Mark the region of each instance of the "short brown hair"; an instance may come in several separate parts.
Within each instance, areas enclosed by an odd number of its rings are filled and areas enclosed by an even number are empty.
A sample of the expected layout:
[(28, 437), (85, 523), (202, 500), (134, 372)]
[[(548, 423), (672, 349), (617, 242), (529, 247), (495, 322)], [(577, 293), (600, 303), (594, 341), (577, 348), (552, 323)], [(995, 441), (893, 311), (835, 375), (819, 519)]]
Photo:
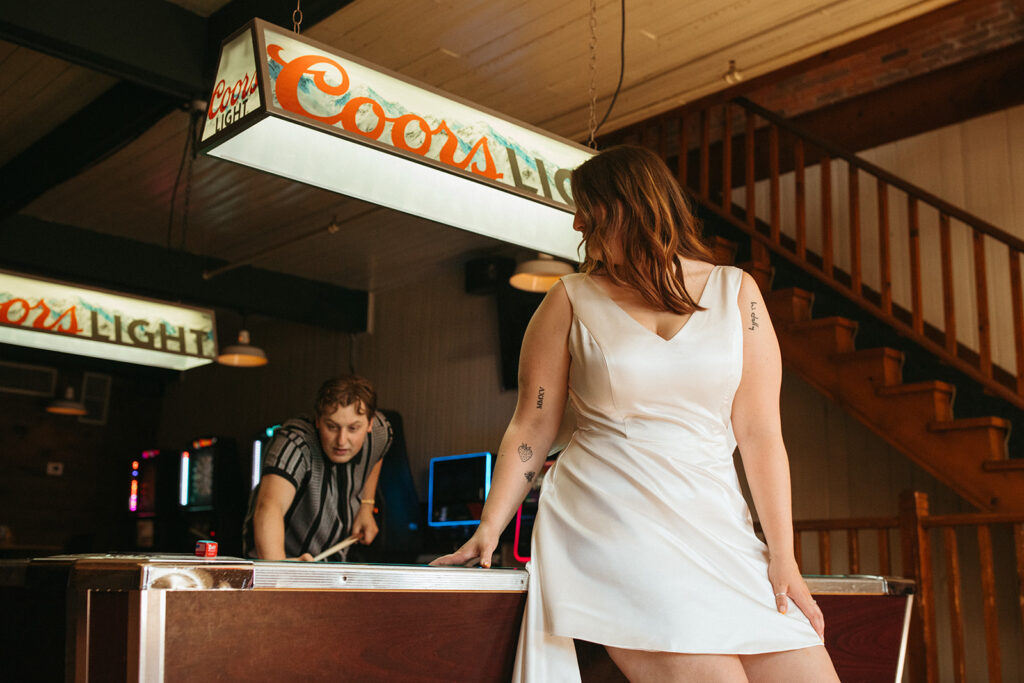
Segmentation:
[(322, 384), (317, 394), (315, 405), (315, 414), (317, 418), (326, 416), (334, 412), (339, 407), (345, 407), (357, 402), (361, 407), (361, 411), (357, 406), (357, 412), (371, 418), (376, 414), (376, 393), (373, 387), (367, 379), (353, 375), (346, 375), (329, 379)]
[[(616, 284), (635, 289), (652, 308), (684, 314), (701, 308), (686, 289), (681, 270), (674, 266), (678, 257), (707, 261), (712, 261), (712, 253), (703, 241), (700, 226), (674, 177), (662, 159), (652, 151), (638, 146), (622, 145), (604, 150), (574, 170), (571, 175), (571, 187), (578, 214), (582, 219), (583, 241), (595, 251), (595, 257), (587, 255), (581, 266), (581, 273), (601, 272)], [(625, 262), (611, 265), (606, 256), (611, 240), (620, 242)]]

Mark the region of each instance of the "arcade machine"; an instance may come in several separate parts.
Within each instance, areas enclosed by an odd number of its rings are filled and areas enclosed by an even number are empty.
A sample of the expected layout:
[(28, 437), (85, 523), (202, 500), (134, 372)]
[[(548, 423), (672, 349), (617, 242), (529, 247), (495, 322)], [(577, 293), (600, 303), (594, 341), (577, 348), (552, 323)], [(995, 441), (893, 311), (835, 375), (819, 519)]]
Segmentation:
[(489, 493), (492, 469), (492, 454), (487, 452), (465, 454), (431, 458), (429, 468), (428, 491), (428, 524), (437, 548), (449, 552), (453, 551), (468, 539), (479, 524), (484, 502)]
[(388, 452), (384, 457), (376, 495), (376, 508), (379, 531), (377, 539), (369, 546), (356, 545), (349, 551), (349, 561), (358, 561), (407, 564), (414, 562), (421, 551), (423, 530), (421, 509), (408, 460), (402, 416), (398, 413), (388, 410), (380, 410), (392, 426), (392, 443)]
[(177, 476), (175, 452), (164, 449), (150, 449), (137, 454), (130, 464), (130, 474), (128, 481), (127, 507), (131, 524), (129, 532), (129, 545), (132, 549), (149, 551), (172, 550), (173, 546), (171, 538), (176, 514), (176, 496)]
[(245, 512), (247, 485), (243, 477), (236, 446), (232, 439), (221, 437), (196, 439), (188, 450), (181, 451), (178, 504), (181, 529), (175, 551), (191, 553), (197, 540), (212, 540), (218, 542), (220, 555), (241, 556), (241, 533)]

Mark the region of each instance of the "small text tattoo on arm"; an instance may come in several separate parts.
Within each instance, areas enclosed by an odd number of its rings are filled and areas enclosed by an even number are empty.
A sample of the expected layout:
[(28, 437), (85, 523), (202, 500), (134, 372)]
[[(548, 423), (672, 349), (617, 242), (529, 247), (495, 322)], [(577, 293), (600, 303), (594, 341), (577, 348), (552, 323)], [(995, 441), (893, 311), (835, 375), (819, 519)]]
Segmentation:
[(531, 483), (534, 478), (536, 473), (532, 471), (527, 471), (529, 472), (524, 473), (524, 476), (527, 481)]
[(526, 462), (530, 460), (533, 456), (533, 451), (531, 447), (524, 442), (519, 446), (518, 451), (519, 457), (522, 462)]
[(757, 317), (756, 308), (757, 302), (752, 300), (751, 305), (751, 310), (750, 314), (751, 318), (751, 325), (748, 329), (752, 331), (756, 330), (759, 326), (757, 321)]
[(543, 406), (544, 395), (545, 391), (543, 387), (539, 387), (536, 404), (536, 409), (541, 409)]

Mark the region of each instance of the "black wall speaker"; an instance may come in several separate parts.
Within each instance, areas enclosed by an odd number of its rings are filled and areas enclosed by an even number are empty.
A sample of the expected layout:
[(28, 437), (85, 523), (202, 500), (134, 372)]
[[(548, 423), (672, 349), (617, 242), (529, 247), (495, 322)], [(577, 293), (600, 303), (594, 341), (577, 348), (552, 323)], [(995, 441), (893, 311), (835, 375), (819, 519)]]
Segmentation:
[(515, 269), (515, 262), (513, 258), (498, 256), (490, 256), (472, 259), (465, 264), (465, 290), (467, 294), (476, 295), (492, 295), (498, 292), (500, 286), (508, 282)]

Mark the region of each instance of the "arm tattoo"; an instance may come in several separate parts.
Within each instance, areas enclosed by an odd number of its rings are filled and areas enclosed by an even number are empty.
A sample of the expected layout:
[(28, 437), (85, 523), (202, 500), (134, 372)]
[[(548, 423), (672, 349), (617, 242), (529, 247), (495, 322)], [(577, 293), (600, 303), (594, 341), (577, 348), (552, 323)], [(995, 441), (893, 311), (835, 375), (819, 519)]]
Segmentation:
[(534, 478), (536, 473), (532, 471), (527, 471), (529, 472), (524, 473), (524, 476), (527, 481), (532, 483), (532, 481)]
[(544, 395), (545, 391), (543, 387), (539, 387), (536, 404), (536, 409), (542, 409), (543, 405)]
[(757, 316), (756, 309), (757, 301), (751, 301), (751, 310), (750, 314), (751, 318), (751, 325), (748, 329), (751, 331), (753, 331), (759, 327), (757, 320)]
[(530, 460), (533, 456), (533, 451), (531, 447), (524, 442), (519, 446), (518, 451), (519, 456), (521, 461), (525, 463)]

